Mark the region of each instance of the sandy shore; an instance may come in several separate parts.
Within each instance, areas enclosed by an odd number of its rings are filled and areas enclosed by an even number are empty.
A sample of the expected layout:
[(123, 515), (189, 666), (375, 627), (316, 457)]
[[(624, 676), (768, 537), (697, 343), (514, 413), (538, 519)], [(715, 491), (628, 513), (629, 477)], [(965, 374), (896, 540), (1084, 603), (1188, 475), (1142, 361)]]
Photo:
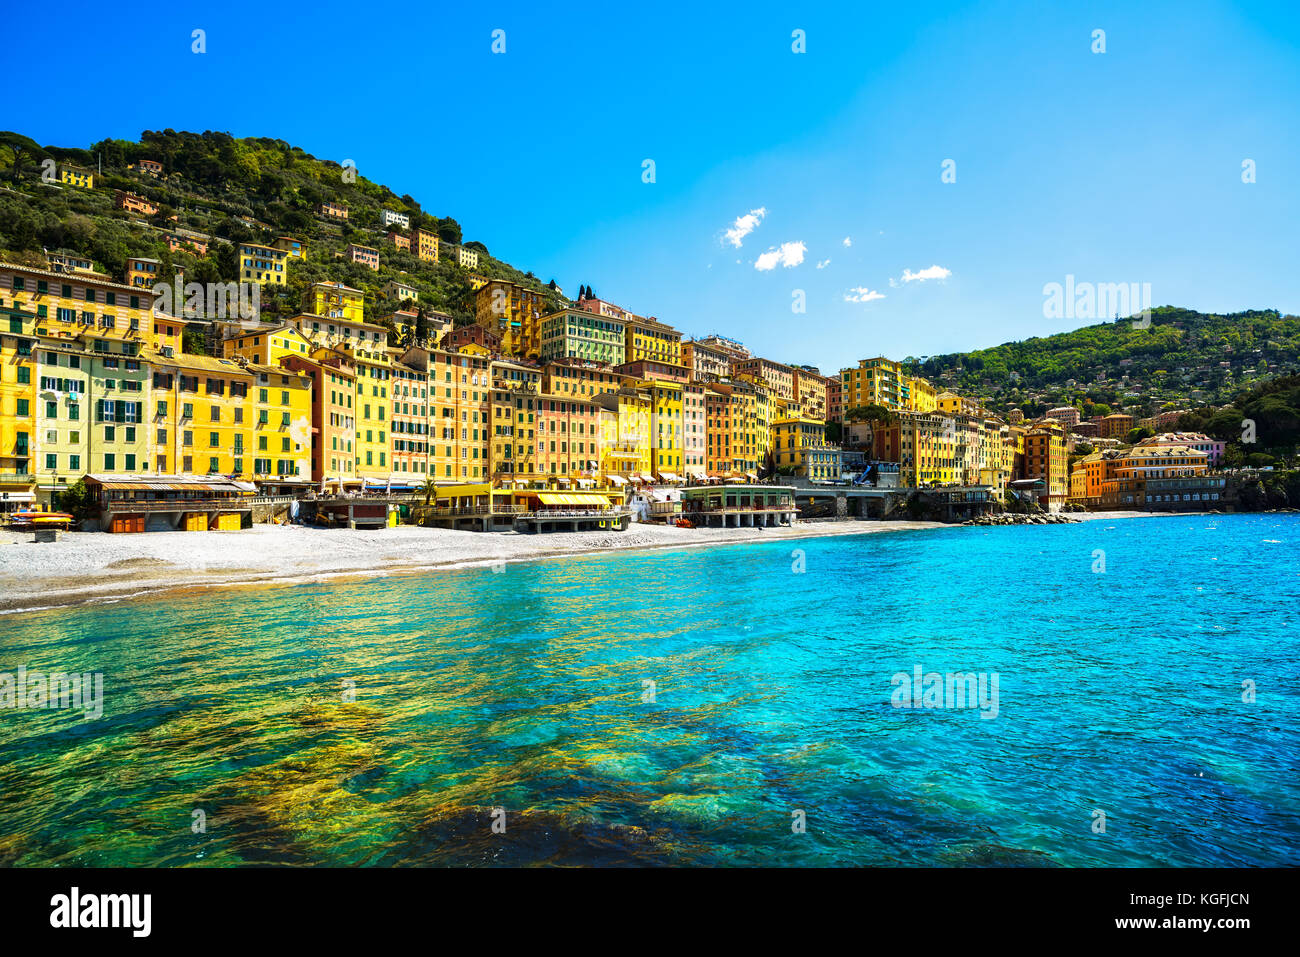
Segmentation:
[[(172, 589), (289, 583), (337, 577), (389, 575), (472, 565), (534, 560), (611, 550), (693, 547), (841, 535), (908, 531), (949, 527), (940, 523), (908, 521), (803, 522), (791, 528), (682, 529), (657, 525), (634, 525), (626, 532), (592, 532), (531, 535), (509, 532), (476, 532), (406, 526), (372, 531), (261, 525), (235, 532), (169, 532), (126, 535), (72, 532), (63, 534), (57, 543), (33, 544), (31, 534), (0, 531), (0, 612), (14, 612), (104, 600), (120, 600)], [(1142, 517), (1147, 513), (1121, 512), (1079, 515), (1087, 521)]]

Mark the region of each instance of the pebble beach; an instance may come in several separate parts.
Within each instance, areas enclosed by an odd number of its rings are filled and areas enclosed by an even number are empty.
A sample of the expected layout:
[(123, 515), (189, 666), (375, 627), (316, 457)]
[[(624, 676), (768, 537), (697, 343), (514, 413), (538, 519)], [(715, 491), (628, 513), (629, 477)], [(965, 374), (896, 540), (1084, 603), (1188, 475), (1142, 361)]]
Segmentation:
[[(99, 532), (66, 532), (54, 543), (34, 543), (32, 534), (0, 529), (0, 612), (16, 612), (88, 602), (124, 600), (174, 589), (285, 584), (336, 577), (396, 575), (473, 565), (538, 560), (613, 550), (697, 547), (825, 536), (883, 533), (952, 527), (941, 523), (914, 521), (848, 521), (840, 522), (801, 522), (792, 527), (687, 529), (653, 524), (634, 524), (628, 530), (531, 535), (508, 531), (488, 533), (408, 526), (377, 530), (326, 529), (262, 524), (238, 531), (172, 532), (115, 535)], [(1085, 513), (1076, 517), (1091, 520), (1143, 517), (1149, 512)]]

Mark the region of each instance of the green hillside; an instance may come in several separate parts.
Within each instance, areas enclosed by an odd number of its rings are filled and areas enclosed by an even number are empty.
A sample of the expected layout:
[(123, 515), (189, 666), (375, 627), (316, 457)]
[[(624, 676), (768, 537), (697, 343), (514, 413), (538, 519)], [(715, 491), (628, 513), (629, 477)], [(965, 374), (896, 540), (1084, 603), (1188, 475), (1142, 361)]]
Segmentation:
[[(421, 306), (451, 314), (458, 323), (471, 320), (474, 311), (469, 271), (451, 263), (429, 263), (396, 248), (385, 238), (379, 212), (384, 208), (408, 214), (411, 224), (437, 233), (441, 239), (479, 251), (478, 275), (513, 280), (545, 293), (557, 308), (563, 299), (537, 278), (491, 256), (486, 245), (464, 236), (454, 217), (430, 213), (411, 195), (400, 196), (331, 160), (321, 160), (283, 141), (265, 138), (237, 139), (220, 132), (144, 131), (140, 143), (108, 139), (84, 149), (40, 145), (19, 133), (0, 133), (0, 254), (27, 262), (44, 250), (70, 250), (93, 260), (106, 274), (121, 281), (127, 256), (147, 256), (161, 261), (163, 278), (182, 267), (187, 281), (208, 282), (237, 280), (236, 243), (271, 241), (285, 234), (308, 242), (308, 261), (292, 261), (285, 290), (263, 290), (263, 314), (271, 318), (297, 313), (305, 286), (318, 280), (341, 281), (367, 292), (368, 315), (380, 317), (402, 304), (382, 297), (381, 286), (396, 277), (418, 290)], [(96, 173), (94, 190), (41, 181), (44, 160), (83, 167)], [(163, 236), (176, 226), (216, 238), (204, 256), (169, 251)], [(135, 215), (113, 209), (115, 188), (136, 193), (161, 207), (144, 225)], [(377, 272), (338, 257), (350, 242), (379, 248), (382, 268)], [(314, 213), (321, 202), (347, 203), (350, 219), (344, 223), (323, 220)], [(128, 168), (143, 158), (162, 163), (161, 178)]]
[(1140, 329), (1129, 318), (970, 352), (906, 359), (907, 367), (941, 387), (983, 399), (990, 407), (1001, 412), (1017, 406), (1032, 417), (1053, 406), (1071, 404), (1087, 409), (1099, 404), (1145, 416), (1164, 409), (1227, 403), (1242, 389), (1300, 369), (1300, 317), (1281, 315), (1277, 310), (1255, 310), (1218, 316), (1175, 307), (1152, 309), (1150, 326)]

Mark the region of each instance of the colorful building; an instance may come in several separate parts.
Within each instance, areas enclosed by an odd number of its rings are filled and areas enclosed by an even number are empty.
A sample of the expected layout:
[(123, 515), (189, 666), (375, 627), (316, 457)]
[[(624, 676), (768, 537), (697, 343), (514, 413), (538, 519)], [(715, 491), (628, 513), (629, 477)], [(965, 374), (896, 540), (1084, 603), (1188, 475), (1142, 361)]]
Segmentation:
[(439, 261), (439, 240), (436, 233), (419, 228), (411, 229), (409, 237), (410, 245), (410, 251), (420, 259), (426, 261), (435, 262)]
[(541, 318), (539, 329), (539, 354), (543, 361), (568, 357), (605, 363), (613, 366), (620, 365), (625, 361), (625, 327), (622, 321), (575, 309), (567, 309)]
[(32, 465), (37, 376), (35, 355), (36, 337), (36, 315), (13, 306), (6, 289), (0, 292), (0, 514), (33, 502), (34, 469)]
[(1068, 498), (1070, 482), (1065, 428), (1057, 423), (1044, 423), (1028, 430), (1024, 436), (1024, 454), (1023, 479), (1043, 479), (1045, 487), (1039, 497), (1039, 504), (1050, 511), (1058, 511)]
[(64, 164), (59, 166), (59, 181), (64, 184), (89, 189), (94, 187), (94, 175), (90, 170)]
[(826, 422), (813, 418), (776, 419), (772, 424), (772, 450), (774, 463), (779, 473), (793, 475), (815, 481), (839, 481), (842, 471), (842, 455), (839, 447), (826, 441)]
[(843, 407), (846, 412), (850, 409), (872, 405), (880, 405), (892, 411), (911, 411), (912, 402), (910, 394), (911, 380), (903, 371), (900, 364), (882, 356), (860, 360), (857, 367), (841, 370), (840, 377)]
[[(476, 323), (500, 338), (501, 348), (507, 355), (535, 357), (540, 356), (540, 322), (545, 302), (542, 294), (515, 283), (503, 280), (490, 280), (476, 291)], [(560, 350), (550, 357), (567, 354)]]
[(682, 365), (682, 337), (680, 332), (654, 319), (634, 316), (624, 322), (624, 358), (620, 362), (634, 362), (642, 360), (652, 360), (675, 365)]
[(349, 244), (346, 248), (346, 255), (352, 262), (361, 264), (374, 271), (378, 271), (380, 266), (380, 257), (377, 249), (356, 244)]

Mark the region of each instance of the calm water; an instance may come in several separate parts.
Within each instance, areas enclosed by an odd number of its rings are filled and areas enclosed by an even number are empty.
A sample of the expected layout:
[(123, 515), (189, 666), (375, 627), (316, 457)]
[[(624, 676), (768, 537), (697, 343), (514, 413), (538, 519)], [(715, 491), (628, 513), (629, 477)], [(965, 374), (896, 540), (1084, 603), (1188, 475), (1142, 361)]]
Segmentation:
[[(683, 551), (614, 555), (369, 582), (219, 592), (0, 618), (0, 668), (104, 672), (104, 717), (34, 709), (0, 710), (0, 865), (491, 864), (928, 865), (1294, 865), (1300, 863), (1300, 638), (1300, 518), (1233, 516), (1095, 522), (1070, 526), (924, 531)], [(998, 673), (998, 717), (982, 720), (978, 709), (893, 708), (891, 675), (932, 670)], [(493, 834), (493, 807), (505, 808), (506, 834)], [(805, 812), (807, 833), (792, 834), (792, 811)], [(192, 833), (193, 810), (205, 812), (207, 833)], [(1106, 812), (1106, 834), (1093, 833), (1094, 810)], [(1245, 679), (1256, 682), (1257, 701), (1241, 701)], [(1095, 549), (1104, 550), (1106, 573), (1094, 574)]]

